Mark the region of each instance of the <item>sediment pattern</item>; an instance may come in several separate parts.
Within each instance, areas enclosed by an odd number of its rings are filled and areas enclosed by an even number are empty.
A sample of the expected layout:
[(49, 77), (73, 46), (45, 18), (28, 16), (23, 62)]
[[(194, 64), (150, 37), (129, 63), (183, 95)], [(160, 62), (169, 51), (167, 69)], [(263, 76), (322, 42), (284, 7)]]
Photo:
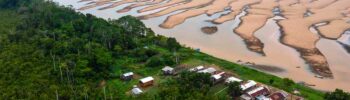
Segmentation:
[[(131, 4), (117, 11), (117, 13), (122, 13), (127, 12), (134, 8), (145, 6), (147, 6), (137, 11), (140, 13), (151, 11), (157, 11), (152, 13), (141, 16), (137, 16), (141, 19), (147, 19), (167, 15), (176, 11), (180, 12), (167, 16), (166, 20), (161, 24), (159, 26), (163, 28), (173, 28), (190, 18), (205, 14), (209, 16), (223, 12), (227, 12), (226, 14), (222, 14), (217, 18), (213, 19), (211, 22), (215, 24), (220, 24), (235, 19), (237, 15), (243, 12), (247, 14), (240, 18), (241, 22), (240, 25), (233, 30), (236, 34), (240, 36), (246, 44), (247, 48), (252, 51), (264, 55), (264, 50), (263, 52), (264, 44), (253, 34), (258, 30), (265, 25), (267, 20), (276, 16), (281, 16), (285, 18), (276, 22), (280, 27), (282, 34), (281, 39), (281, 43), (297, 50), (302, 58), (307, 62), (314, 73), (327, 77), (332, 77), (332, 73), (330, 69), (327, 61), (324, 55), (317, 49), (316, 44), (320, 38), (334, 39), (335, 40), (339, 38), (346, 30), (350, 29), (350, 0), (116, 0), (82, 0), (78, 2), (91, 2), (78, 10), (84, 10), (104, 6), (104, 7), (96, 9), (102, 10), (114, 8), (124, 4)], [(317, 33), (310, 31), (311, 28), (317, 30)]]

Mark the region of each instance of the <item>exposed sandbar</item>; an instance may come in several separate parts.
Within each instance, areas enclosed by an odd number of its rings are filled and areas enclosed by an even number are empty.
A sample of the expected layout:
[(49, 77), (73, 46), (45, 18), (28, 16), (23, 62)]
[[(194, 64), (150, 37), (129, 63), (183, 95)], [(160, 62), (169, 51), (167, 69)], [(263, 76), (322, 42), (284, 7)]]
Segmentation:
[(277, 2), (276, 2), (272, 0), (264, 0), (258, 4), (255, 4), (251, 5), (250, 9), (246, 10), (248, 11), (248, 14), (245, 16), (241, 18), (241, 25), (234, 30), (234, 32), (240, 36), (244, 41), (246, 44), (248, 49), (250, 50), (264, 55), (264, 53), (263, 49), (264, 45), (258, 38), (254, 36), (254, 33), (259, 29), (265, 25), (268, 19), (273, 17), (274, 15), (272, 11), (272, 9), (278, 6)]
[(346, 31), (344, 30), (350, 29), (350, 23), (346, 23), (346, 21), (342, 20), (335, 20), (331, 21), (329, 24), (322, 26), (318, 27), (318, 29), (321, 35), (326, 38), (333, 39), (337, 39), (341, 37), (341, 35)]
[(130, 5), (122, 9), (117, 11), (118, 13), (122, 13), (130, 11), (131, 9), (143, 6), (157, 4), (162, 2), (166, 0), (152, 0), (154, 1), (146, 2), (139, 2), (135, 4)]
[[(119, 1), (112, 3), (111, 5), (104, 7), (98, 9), (100, 10), (104, 10), (112, 8), (125, 4), (130, 3), (136, 2), (139, 0), (121, 0), (123, 1)], [(142, 2), (141, 0), (140, 2)]]
[(137, 11), (140, 13), (145, 12), (158, 9), (165, 7), (172, 6), (178, 4), (190, 2), (187, 0), (169, 0), (169, 1), (163, 4), (158, 4), (147, 7)]
[(227, 14), (225, 14), (216, 19), (215, 18), (212, 22), (216, 24), (220, 24), (230, 20), (233, 20), (236, 16), (237, 15), (242, 12), (245, 6), (249, 6), (249, 5), (258, 3), (262, 0), (239, 0), (235, 1), (230, 4), (231, 10), (231, 12)]
[(195, 8), (199, 8), (204, 7), (208, 5), (215, 0), (194, 0), (192, 1), (191, 1), (187, 3), (179, 5), (174, 6), (160, 11), (158, 12), (147, 15), (141, 16), (138, 18), (142, 19), (146, 19), (150, 18), (157, 17), (168, 14), (175, 11), (182, 10), (190, 9)]
[(78, 10), (85, 10), (93, 8), (107, 4), (112, 3), (113, 0), (98, 0), (100, 1), (96, 1), (94, 2), (90, 5), (79, 8)]
[(169, 16), (167, 18), (160, 26), (160, 27), (165, 28), (173, 28), (173, 27), (182, 23), (187, 19), (193, 17), (207, 13), (208, 11), (212, 11), (209, 13), (212, 13), (220, 11), (224, 11), (225, 7), (228, 7), (228, 4), (234, 0), (215, 0), (213, 3), (205, 7), (197, 9), (190, 10), (184, 11), (186, 12), (181, 12), (181, 13)]

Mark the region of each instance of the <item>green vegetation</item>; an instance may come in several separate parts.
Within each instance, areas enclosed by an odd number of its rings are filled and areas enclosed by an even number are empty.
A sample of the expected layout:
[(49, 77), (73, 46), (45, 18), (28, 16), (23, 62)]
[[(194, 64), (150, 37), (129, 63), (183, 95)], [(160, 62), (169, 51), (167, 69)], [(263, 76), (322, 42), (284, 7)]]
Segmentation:
[(238, 82), (232, 82), (228, 84), (228, 87), (229, 91), (228, 92), (230, 93), (227, 93), (231, 95), (229, 96), (233, 96), (231, 97), (236, 98), (242, 95), (243, 93), (242, 88), (241, 90), (240, 83)]
[(327, 100), (350, 100), (350, 93), (345, 92), (339, 89), (336, 89), (334, 92), (326, 93), (324, 99)]
[[(182, 47), (174, 38), (168, 38), (156, 35), (151, 29), (145, 27), (143, 23), (135, 18), (130, 16), (126, 16), (116, 20), (106, 20), (93, 16), (89, 14), (85, 15), (77, 12), (70, 8), (63, 7), (51, 2), (45, 2), (42, 0), (0, 0), (0, 77), (0, 98), (5, 99), (116, 99), (166, 99), (170, 98), (177, 99), (223, 99), (227, 98), (227, 94), (238, 94), (239, 92), (226, 91), (217, 93), (225, 86), (222, 85), (212, 86), (209, 80), (209, 75), (185, 72), (176, 77), (168, 77), (160, 75), (160, 70), (162, 66), (167, 65), (175, 66), (180, 65), (188, 65), (193, 66), (207, 64), (214, 64), (221, 67), (227, 71), (231, 71), (238, 75), (243, 79), (248, 80), (253, 80), (279, 88), (290, 92), (294, 90), (299, 90), (304, 97), (314, 100), (322, 100), (324, 93), (316, 90), (299, 85), (288, 79), (284, 79), (248, 68), (195, 51), (191, 49)], [(124, 81), (119, 80), (119, 77), (122, 73), (130, 71), (136, 73), (137, 78), (151, 76), (155, 76), (155, 86), (146, 89), (144, 94), (136, 97), (132, 96), (128, 93), (134, 84), (138, 84), (138, 80)], [(233, 90), (237, 89), (237, 84), (231, 84), (228, 90)]]

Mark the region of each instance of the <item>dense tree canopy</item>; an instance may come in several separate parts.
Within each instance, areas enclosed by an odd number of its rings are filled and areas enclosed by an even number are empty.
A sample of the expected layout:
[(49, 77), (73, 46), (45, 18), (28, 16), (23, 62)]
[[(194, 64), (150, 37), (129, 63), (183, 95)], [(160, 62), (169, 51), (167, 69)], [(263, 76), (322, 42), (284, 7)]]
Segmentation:
[(326, 100), (350, 100), (350, 93), (344, 92), (343, 90), (337, 89), (333, 92), (327, 93), (326, 94), (324, 98)]
[[(174, 64), (174, 57), (170, 54), (162, 53), (156, 48), (168, 48), (168, 52), (175, 49), (170, 47), (180, 48), (176, 40), (154, 35), (153, 31), (145, 27), (143, 23), (134, 17), (128, 16), (123, 17), (118, 20), (111, 20), (107, 21), (88, 14), (77, 13), (73, 9), (59, 6), (52, 2), (45, 2), (42, 0), (0, 0), (1, 12), (1, 18), (5, 23), (0, 24), (0, 42), (0, 66), (1, 70), (0, 87), (0, 98), (9, 99), (28, 99), (35, 98), (50, 99), (58, 97), (63, 99), (102, 98), (104, 82), (117, 76), (114, 72), (118, 69), (126, 69), (126, 67), (122, 67), (122, 63), (145, 63), (145, 65), (157, 67), (163, 65), (169, 65)], [(164, 45), (154, 44), (166, 40)], [(111, 90), (109, 94), (122, 94)]]

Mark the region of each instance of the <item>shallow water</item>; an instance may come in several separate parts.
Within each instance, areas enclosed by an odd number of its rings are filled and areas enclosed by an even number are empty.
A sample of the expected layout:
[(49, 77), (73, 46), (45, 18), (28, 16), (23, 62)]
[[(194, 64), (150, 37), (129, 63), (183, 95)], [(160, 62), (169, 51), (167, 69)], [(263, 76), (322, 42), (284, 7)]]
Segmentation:
[[(267, 56), (262, 56), (256, 53), (249, 51), (241, 38), (233, 32), (233, 29), (237, 27), (240, 22), (239, 17), (244, 16), (245, 12), (238, 15), (235, 19), (219, 25), (215, 25), (205, 20), (211, 20), (218, 17), (221, 13), (216, 14), (210, 17), (203, 15), (188, 19), (184, 23), (177, 26), (172, 29), (163, 29), (158, 26), (170, 15), (181, 12), (180, 10), (167, 15), (147, 20), (143, 20), (147, 27), (151, 28), (158, 34), (170, 37), (174, 37), (182, 44), (194, 48), (200, 48), (202, 52), (230, 61), (235, 62), (239, 60), (246, 62), (253, 62), (257, 64), (276, 66), (286, 70), (285, 72), (267, 72), (282, 77), (289, 77), (297, 82), (302, 81), (317, 85), (313, 87), (322, 90), (334, 90), (335, 88), (339, 88), (350, 91), (350, 76), (350, 63), (348, 59), (350, 59), (350, 55), (343, 49), (341, 45), (334, 40), (322, 39), (317, 43), (317, 46), (326, 57), (330, 65), (330, 67), (334, 75), (334, 79), (323, 79), (315, 78), (313, 73), (311, 73), (307, 64), (299, 56), (300, 54), (293, 49), (280, 43), (279, 38), (281, 35), (279, 27), (276, 23), (275, 19), (281, 19), (281, 17), (275, 17), (267, 21), (265, 25), (254, 34), (265, 44), (264, 50)], [(128, 3), (115, 8), (106, 10), (96, 10), (100, 7), (82, 11), (79, 11), (83, 13), (89, 13), (105, 19), (111, 18), (112, 19), (116, 19), (126, 15), (140, 16), (153, 12), (149, 12), (138, 14), (136, 11), (144, 7), (135, 8), (128, 12), (120, 14), (115, 12), (133, 3)], [(73, 8), (83, 7), (84, 3), (78, 3), (79, 0), (52, 0), (62, 5), (72, 5)], [(218, 32), (214, 34), (210, 35), (202, 33), (200, 29), (205, 26), (218, 26)], [(295, 68), (299, 66), (302, 68)], [(343, 37), (347, 37), (344, 34)]]

